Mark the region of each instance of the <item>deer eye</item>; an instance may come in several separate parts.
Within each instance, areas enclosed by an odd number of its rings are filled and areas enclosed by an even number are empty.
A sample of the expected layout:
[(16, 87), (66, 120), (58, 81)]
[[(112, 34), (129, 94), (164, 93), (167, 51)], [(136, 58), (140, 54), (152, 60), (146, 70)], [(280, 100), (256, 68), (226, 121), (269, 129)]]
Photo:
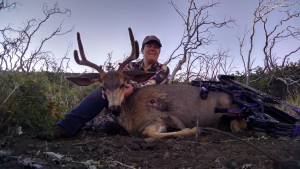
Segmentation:
[(105, 93), (106, 89), (102, 87), (102, 89)]
[(120, 88), (124, 88), (125, 86), (123, 83), (120, 87)]

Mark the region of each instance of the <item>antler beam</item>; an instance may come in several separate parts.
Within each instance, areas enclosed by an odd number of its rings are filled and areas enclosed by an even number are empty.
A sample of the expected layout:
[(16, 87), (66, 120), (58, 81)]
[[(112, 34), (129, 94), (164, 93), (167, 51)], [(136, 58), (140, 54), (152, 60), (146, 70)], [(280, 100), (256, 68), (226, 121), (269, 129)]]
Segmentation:
[[(77, 50), (74, 50), (74, 58), (76, 62), (80, 65), (84, 65), (95, 69), (99, 72), (101, 76), (106, 73), (102, 70), (102, 66), (99, 66), (87, 60), (85, 56), (84, 51), (79, 32), (77, 32), (77, 38), (80, 55), (82, 59), (82, 60), (79, 59), (78, 52)], [(132, 49), (131, 55), (124, 61), (121, 63), (117, 71), (118, 72), (122, 72), (126, 65), (132, 61), (133, 60), (137, 59), (139, 56), (139, 45), (137, 41), (135, 41), (131, 28), (129, 27), (128, 29), (131, 43)]]
[(101, 76), (105, 73), (102, 68), (102, 66), (99, 66), (91, 62), (86, 59), (83, 47), (80, 36), (80, 34), (81, 33), (77, 32), (77, 38), (78, 44), (80, 55), (82, 59), (82, 60), (79, 59), (78, 52), (77, 50), (74, 50), (74, 58), (77, 63), (78, 64), (80, 65), (84, 65), (95, 69), (99, 72)]
[(139, 56), (139, 45), (137, 41), (135, 41), (133, 34), (133, 33), (130, 27), (128, 29), (131, 42), (132, 50), (131, 54), (126, 60), (121, 63), (117, 71), (118, 72), (122, 72), (126, 65), (132, 61), (133, 60), (137, 59)]

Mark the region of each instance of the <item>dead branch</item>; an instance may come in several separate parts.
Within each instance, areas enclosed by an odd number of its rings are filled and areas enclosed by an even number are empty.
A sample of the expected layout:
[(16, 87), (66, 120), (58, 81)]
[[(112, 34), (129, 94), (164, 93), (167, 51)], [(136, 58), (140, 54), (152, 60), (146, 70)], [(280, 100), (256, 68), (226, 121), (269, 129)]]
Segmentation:
[(173, 51), (169, 58), (164, 64), (167, 65), (168, 64), (173, 60), (177, 58), (183, 54), (179, 54), (175, 56), (173, 56), (176, 52), (179, 48), (180, 50), (180, 48), (183, 44), (183, 39), (184, 41), (185, 37), (184, 35), (180, 43), (177, 48)]
[(6, 0), (2, 0), (2, 2), (0, 4), (0, 11), (3, 10), (8, 9), (10, 11), (17, 8), (17, 5), (22, 5), (18, 2), (14, 2), (10, 4), (9, 2), (8, 4), (8, 0), (4, 1)]
[[(46, 65), (46, 69), (48, 70), (50, 65), (55, 63), (54, 57), (52, 53), (48, 51), (43, 51), (44, 44), (55, 36), (60, 36), (68, 33), (74, 30), (72, 28), (66, 31), (62, 31), (63, 20), (57, 29), (49, 35), (42, 39), (37, 48), (33, 51), (29, 51), (32, 47), (32, 42), (36, 34), (41, 28), (41, 26), (49, 20), (52, 16), (60, 14), (63, 15), (67, 14), (69, 16), (71, 15), (71, 11), (68, 9), (63, 10), (62, 12), (56, 3), (53, 8), (49, 9), (47, 5), (44, 5), (43, 10), (45, 15), (43, 20), (36, 19), (32, 19), (24, 23), (24, 28), (14, 29), (9, 25), (5, 28), (0, 31), (4, 40), (0, 42), (0, 45), (4, 50), (0, 52), (1, 68), (7, 70), (20, 70), (24, 72), (29, 72), (34, 70), (38, 64)], [(11, 38), (15, 36), (17, 38)]]
[[(257, 30), (261, 29), (264, 33), (264, 37), (259, 38), (265, 42), (263, 46), (264, 64), (266, 73), (270, 74), (270, 78), (268, 80), (268, 85), (269, 87), (273, 78), (274, 80), (276, 71), (281, 71), (285, 66), (290, 56), (296, 54), (300, 49), (300, 45), (290, 51), (286, 51), (287, 54), (284, 54), (282, 58), (278, 57), (275, 50), (282, 47), (281, 42), (288, 40), (300, 40), (299, 36), (300, 34), (300, 28), (295, 28), (290, 24), (298, 21), (294, 19), (299, 18), (300, 12), (296, 8), (296, 6), (300, 5), (298, 0), (259, 0), (258, 6), (255, 10), (253, 15), (252, 28), (247, 31), (247, 27), (242, 38), (238, 33), (237, 37), (239, 41), (240, 51), (240, 55), (242, 59), (247, 80), (245, 85), (248, 85), (252, 82), (258, 79), (250, 81), (249, 78), (250, 75), (253, 70), (252, 68), (255, 58), (253, 60), (252, 51), (255, 45), (253, 41), (255, 35)], [(250, 40), (250, 44), (246, 57), (243, 53), (246, 41), (246, 37), (250, 32), (249, 42)], [(274, 14), (279, 13), (281, 17), (279, 19), (277, 24), (272, 25), (270, 20), (274, 19), (278, 19), (278, 15)], [(258, 23), (262, 23), (262, 27), (259, 27)], [(284, 81), (283, 77), (279, 79)], [(292, 11), (294, 7), (296, 10)], [(281, 58), (281, 64), (279, 62)], [(260, 79), (261, 77), (257, 78)]]
[[(181, 56), (175, 68), (172, 73), (168, 82), (170, 85), (174, 79), (178, 71), (182, 69), (182, 67), (188, 59), (190, 63), (195, 63), (191, 61), (193, 60), (188, 58), (188, 53), (192, 53), (197, 50), (198, 47), (212, 44), (213, 38), (212, 29), (217, 28), (221, 28), (225, 26), (229, 27), (229, 24), (235, 22), (235, 20), (231, 18), (227, 20), (226, 17), (223, 22), (218, 22), (210, 21), (210, 15), (208, 11), (209, 9), (217, 6), (221, 1), (208, 3), (204, 5), (201, 5), (201, 7), (197, 7), (196, 3), (192, 0), (190, 0), (188, 9), (187, 14), (183, 14), (178, 8), (172, 1), (170, 3), (183, 20), (185, 24), (185, 28), (183, 37), (180, 43), (169, 58), (169, 60), (165, 63), (171, 63), (169, 62), (175, 58), (172, 57), (177, 50), (182, 47), (183, 49), (183, 53), (176, 56)], [(192, 66), (188, 65), (187, 70)]]
[(70, 58), (66, 57), (68, 56), (70, 51), (72, 47), (72, 43), (69, 43), (68, 47), (64, 56), (61, 60), (59, 67), (57, 69), (56, 73), (63, 71), (63, 61), (66, 60), (67, 60), (67, 62), (65, 70), (66, 72), (69, 68), (70, 69), (72, 73), (73, 71), (69, 66), (69, 64)]
[(7, 101), (10, 97), (15, 91), (19, 86), (19, 84), (15, 83), (14, 84), (14, 88), (7, 97), (4, 101), (0, 106), (0, 108), (3, 107), (3, 106)]
[[(276, 69), (280, 69), (283, 68), (287, 60), (287, 58), (294, 54), (300, 50), (300, 46), (299, 46), (292, 50), (287, 53), (282, 60), (282, 64), (281, 62), (280, 66), (277, 62), (279, 58), (276, 56), (276, 52), (274, 50), (276, 46), (280, 47), (279, 43), (285, 40), (290, 40), (292, 39), (299, 40), (300, 33), (300, 29), (289, 25), (294, 19), (299, 17), (300, 13), (299, 11), (292, 11), (292, 7), (300, 5), (296, 0), (292, 1), (284, 0), (278, 1), (280, 2), (274, 1), (269, 1), (260, 7), (258, 14), (258, 18), (263, 22), (263, 28), (265, 36), (265, 42), (264, 46), (263, 51), (265, 57), (264, 62), (265, 60), (265, 66), (270, 74), (271, 72), (271, 77), (268, 84), (271, 82), (275, 75)], [(269, 26), (268, 18), (273, 16), (271, 14), (276, 12), (282, 13), (285, 18), (279, 20), (275, 26)], [(280, 67), (281, 64), (281, 68)]]
[[(257, 16), (260, 9), (260, 7), (263, 1), (259, 1), (259, 5), (258, 6), (255, 10), (253, 16), (254, 14), (254, 17), (252, 23), (252, 28), (248, 30), (247, 29), (247, 25), (246, 27), (243, 36), (243, 38), (240, 37), (239, 32), (237, 37), (239, 41), (240, 53), (240, 55), (242, 58), (243, 63), (246, 77), (246, 84), (248, 87), (249, 83), (249, 78), (251, 73), (251, 69), (254, 61), (255, 59), (251, 60), (252, 52), (254, 46), (253, 41), (254, 43), (254, 38), (256, 31), (256, 25), (260, 20), (261, 19)], [(242, 52), (246, 42), (245, 41), (246, 35), (251, 32), (250, 39), (250, 46), (246, 58), (244, 57), (243, 52)]]

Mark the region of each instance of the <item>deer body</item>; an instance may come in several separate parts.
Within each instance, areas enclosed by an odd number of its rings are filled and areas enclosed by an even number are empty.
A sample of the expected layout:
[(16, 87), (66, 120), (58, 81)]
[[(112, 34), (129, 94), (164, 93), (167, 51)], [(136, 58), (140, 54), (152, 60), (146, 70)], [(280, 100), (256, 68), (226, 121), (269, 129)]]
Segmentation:
[[(118, 122), (121, 125), (132, 135), (139, 136), (149, 136), (145, 131), (150, 126), (157, 126), (165, 131), (159, 131), (162, 132), (167, 132), (171, 130), (180, 130), (186, 128), (197, 127), (197, 120), (200, 127), (216, 127), (218, 124), (222, 114), (218, 114), (214, 113), (214, 108), (216, 105), (226, 107), (233, 107), (235, 106), (231, 103), (232, 99), (228, 94), (220, 92), (210, 92), (206, 100), (202, 100), (200, 97), (199, 88), (191, 86), (181, 85), (155, 85), (151, 86), (146, 86), (136, 91), (128, 98), (125, 101), (122, 105), (120, 116), (114, 117)], [(230, 116), (234, 116), (236, 115), (228, 114)], [(159, 132), (158, 130), (153, 132)]]
[[(179, 85), (155, 85), (142, 87), (136, 91), (127, 98), (124, 98), (126, 81), (130, 79), (138, 82), (144, 82), (156, 73), (149, 73), (141, 71), (123, 71), (126, 65), (133, 60), (138, 58), (139, 52), (138, 42), (134, 40), (133, 33), (129, 27), (129, 32), (132, 48), (132, 53), (125, 61), (120, 64), (118, 70), (114, 71), (104, 72), (102, 67), (88, 61), (85, 56), (79, 33), (77, 33), (77, 37), (79, 50), (82, 60), (79, 59), (77, 50), (74, 51), (74, 57), (76, 62), (81, 65), (85, 65), (95, 69), (100, 73), (88, 73), (73, 77), (65, 77), (69, 80), (78, 85), (85, 86), (92, 84), (96, 82), (100, 82), (104, 93), (106, 94), (109, 104), (109, 109), (112, 117), (132, 135), (157, 138), (164, 138), (185, 136), (197, 134), (204, 132), (200, 127), (215, 127), (219, 124), (220, 118), (223, 114), (218, 114), (214, 113), (214, 106), (231, 107), (235, 107), (232, 103), (232, 99), (228, 94), (220, 92), (210, 92), (206, 100), (200, 99), (200, 91), (198, 87)], [(239, 130), (239, 122), (234, 121), (234, 126), (231, 121), (231, 130)], [(227, 114), (233, 116), (237, 117), (238, 115)]]

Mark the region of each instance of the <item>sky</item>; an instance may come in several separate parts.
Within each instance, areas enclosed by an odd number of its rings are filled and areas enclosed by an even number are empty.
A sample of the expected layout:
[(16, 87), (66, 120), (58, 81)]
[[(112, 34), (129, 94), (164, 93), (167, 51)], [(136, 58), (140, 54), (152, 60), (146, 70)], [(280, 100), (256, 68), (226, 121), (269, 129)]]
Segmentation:
[[(156, 35), (162, 41), (162, 47), (159, 61), (163, 63), (178, 46), (182, 37), (184, 30), (184, 23), (182, 19), (175, 10), (172, 5), (169, 4), (170, 0), (94, 0), (87, 1), (79, 0), (59, 0), (55, 1), (45, 0), (8, 0), (8, 2), (18, 2), (21, 4), (15, 10), (7, 11), (0, 11), (0, 29), (6, 27), (9, 23), (12, 28), (22, 27), (24, 22), (34, 18), (44, 19), (43, 8), (44, 3), (50, 8), (57, 2), (61, 10), (67, 8), (71, 10), (71, 16), (63, 15), (55, 16), (45, 23), (34, 38), (32, 42), (32, 47), (35, 47), (42, 38), (48, 35), (63, 22), (61, 30), (66, 31), (74, 26), (74, 31), (65, 35), (54, 37), (45, 44), (44, 50), (51, 51), (57, 59), (61, 58), (65, 55), (68, 45), (72, 44), (71, 50), (68, 56), (71, 60), (69, 66), (75, 72), (82, 72), (90, 69), (84, 66), (77, 65), (73, 57), (73, 51), (77, 49), (76, 32), (80, 32), (82, 41), (86, 56), (90, 61), (99, 65), (103, 64), (107, 57), (108, 53), (113, 52), (113, 62), (123, 58), (125, 54), (129, 56), (131, 48), (128, 32), (128, 27), (132, 28), (135, 39), (139, 42), (140, 46), (145, 36), (150, 35)], [(246, 26), (250, 28), (252, 24), (253, 17), (253, 13), (258, 4), (258, 0), (220, 0), (221, 4), (209, 11), (211, 21), (223, 21), (224, 17), (228, 18), (230, 17), (236, 19), (236, 25), (232, 24), (232, 28), (225, 27), (220, 29), (213, 29), (214, 41), (209, 47), (198, 49), (204, 52), (214, 53), (221, 47), (230, 49), (229, 55), (234, 59), (234, 63), (236, 70), (243, 71), (242, 61), (239, 52), (239, 44), (236, 36), (238, 32), (243, 33)], [(254, 40), (256, 45), (253, 52), (253, 57), (256, 58), (254, 65), (263, 65), (263, 57), (261, 45), (264, 42), (258, 37), (263, 36), (262, 31), (257, 31), (257, 36)], [(285, 41), (280, 49), (277, 50), (279, 56), (294, 48), (298, 45), (296, 41)], [(186, 14), (189, 4), (187, 0), (172, 0), (182, 13)], [(291, 61), (298, 61), (300, 58), (300, 52), (291, 56)], [(269, 20), (274, 24), (278, 23), (280, 16), (274, 16)], [(197, 6), (212, 1), (200, 0), (195, 0)], [(172, 62), (169, 66), (172, 72), (177, 62)], [(292, 23), (299, 27), (300, 25), (300, 20), (299, 19)], [(300, 11), (300, 5), (296, 10)]]

